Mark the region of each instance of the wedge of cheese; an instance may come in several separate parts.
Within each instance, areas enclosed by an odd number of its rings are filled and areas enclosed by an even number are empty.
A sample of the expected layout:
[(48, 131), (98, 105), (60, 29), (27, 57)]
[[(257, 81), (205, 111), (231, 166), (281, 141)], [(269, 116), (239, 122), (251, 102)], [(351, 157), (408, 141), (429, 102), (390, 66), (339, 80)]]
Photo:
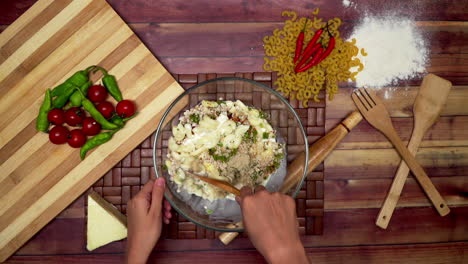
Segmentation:
[(121, 213), (112, 205), (105, 200), (97, 193), (93, 191), (88, 197), (87, 224), (87, 250), (91, 251), (95, 249), (110, 243), (111, 242), (123, 239), (127, 237), (127, 226), (126, 228), (127, 221), (125, 216)]

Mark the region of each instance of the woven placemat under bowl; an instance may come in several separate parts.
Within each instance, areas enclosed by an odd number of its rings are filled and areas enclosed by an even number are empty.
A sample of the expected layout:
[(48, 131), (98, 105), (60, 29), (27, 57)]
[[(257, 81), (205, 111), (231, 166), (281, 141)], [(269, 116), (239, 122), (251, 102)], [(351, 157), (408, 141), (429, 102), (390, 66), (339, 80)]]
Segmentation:
[[(108, 201), (115, 205), (122, 213), (126, 214), (126, 204), (150, 178), (155, 178), (155, 173), (153, 167), (153, 147), (154, 135), (151, 135), (93, 185), (92, 189), (100, 194)], [(307, 177), (296, 199), (297, 213), (299, 224), (299, 231), (301, 235), (321, 235), (323, 231), (323, 208), (324, 204), (323, 163), (310, 173)], [(321, 92), (319, 97), (321, 102), (309, 102), (309, 107), (305, 108), (296, 100), (290, 100), (291, 104), (295, 109), (300, 118), (308, 136), (308, 143), (311, 144), (325, 134), (325, 93)], [(173, 211), (173, 217), (169, 225), (164, 226), (162, 237), (169, 239), (209, 239), (216, 238), (219, 233), (195, 225)], [(237, 77), (254, 80), (271, 87), (276, 78), (276, 74), (269, 72), (256, 72), (254, 73), (219, 74), (182, 74), (174, 76), (185, 89), (207, 80), (223, 77)], [(300, 137), (296, 136), (296, 128), (288, 129), (287, 125), (281, 112), (272, 110), (270, 114), (270, 121), (278, 127), (288, 140), (288, 159), (294, 159), (296, 148), (300, 151), (299, 142)], [(254, 96), (253, 105), (268, 109), (272, 103), (270, 96)], [(229, 99), (230, 95), (228, 90), (225, 94), (211, 94), (209, 90), (203, 92), (205, 97), (221, 97)]]

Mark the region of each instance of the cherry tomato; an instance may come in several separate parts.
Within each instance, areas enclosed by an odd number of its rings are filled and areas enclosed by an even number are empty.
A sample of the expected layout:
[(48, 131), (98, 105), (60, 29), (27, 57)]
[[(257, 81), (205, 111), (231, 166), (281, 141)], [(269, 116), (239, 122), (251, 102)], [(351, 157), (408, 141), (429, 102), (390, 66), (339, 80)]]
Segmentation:
[(75, 126), (82, 123), (84, 118), (85, 118), (85, 114), (80, 108), (76, 107), (72, 107), (65, 112), (65, 122), (69, 125), (71, 126)]
[(65, 121), (64, 115), (64, 111), (61, 109), (53, 109), (49, 111), (47, 117), (49, 122), (56, 125), (62, 125)]
[(106, 119), (110, 118), (113, 114), (114, 110), (114, 107), (111, 102), (105, 101), (101, 102), (96, 106), (96, 108)]
[(69, 133), (68, 129), (60, 125), (56, 125), (58, 126), (54, 126), (49, 132), (49, 139), (52, 143), (57, 144), (63, 144), (67, 142), (68, 137)]
[(117, 104), (116, 109), (117, 114), (123, 118), (129, 117), (133, 115), (135, 112), (135, 106), (132, 101), (128, 100), (122, 100)]
[(94, 85), (90, 87), (87, 92), (87, 96), (92, 102), (96, 102), (95, 103), (104, 101), (107, 97), (108, 93), (106, 89), (106, 88), (101, 85)]
[(85, 135), (92, 136), (96, 135), (100, 132), (101, 128), (101, 126), (95, 119), (91, 117), (88, 117), (83, 120), (82, 131)]
[(75, 130), (71, 130), (69, 134), (68, 141), (69, 146), (73, 147), (74, 148), (79, 148), (84, 145), (87, 139), (86, 135), (83, 133), (81, 129), (73, 129)]

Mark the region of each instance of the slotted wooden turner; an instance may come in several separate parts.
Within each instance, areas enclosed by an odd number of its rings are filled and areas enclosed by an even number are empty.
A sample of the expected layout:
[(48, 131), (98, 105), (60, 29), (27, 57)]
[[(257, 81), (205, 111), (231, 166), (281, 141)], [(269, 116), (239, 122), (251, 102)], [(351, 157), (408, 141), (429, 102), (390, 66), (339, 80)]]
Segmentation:
[(354, 91), (352, 95), (352, 98), (357, 107), (366, 120), (374, 127), (385, 135), (389, 139), (408, 166), (440, 215), (443, 216), (447, 215), (450, 211), (449, 207), (432, 183), (430, 179), (414, 157), (405, 146), (397, 134), (392, 124), (389, 114), (381, 100), (377, 97), (373, 91), (362, 88)]

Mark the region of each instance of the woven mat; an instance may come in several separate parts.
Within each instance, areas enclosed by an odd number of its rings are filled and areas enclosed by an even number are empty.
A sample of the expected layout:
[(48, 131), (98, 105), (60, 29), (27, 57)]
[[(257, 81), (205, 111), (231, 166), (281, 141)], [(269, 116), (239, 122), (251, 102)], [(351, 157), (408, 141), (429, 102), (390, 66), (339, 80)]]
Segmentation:
[[(148, 138), (94, 184), (92, 189), (100, 194), (108, 201), (114, 204), (122, 213), (126, 214), (126, 204), (140, 189), (149, 179), (155, 177), (152, 154), (154, 135)], [(308, 175), (296, 200), (300, 235), (321, 235), (323, 230), (323, 199), (324, 195), (323, 178), (323, 163)], [(291, 105), (295, 108), (306, 130), (307, 131), (309, 145), (325, 134), (325, 95), (323, 91), (319, 96), (321, 103), (309, 102), (309, 107), (305, 108), (296, 100), (290, 100)], [(169, 225), (164, 227), (163, 237), (169, 239), (211, 239), (217, 237), (218, 233), (195, 225), (173, 211), (174, 216)], [(276, 78), (275, 73), (265, 72), (257, 72), (255, 73), (218, 74), (183, 74), (174, 76), (185, 89), (204, 81), (221, 77), (240, 77), (257, 81), (271, 87)], [(287, 126), (279, 128), (283, 130), (282, 134), (288, 135), (288, 145), (300, 144), (295, 129), (289, 132)], [(271, 103), (269, 96), (254, 99), (253, 105), (261, 105), (263, 109), (267, 108)], [(271, 123), (276, 124), (283, 124), (281, 115), (271, 114)], [(228, 99), (230, 94), (215, 95)], [(288, 159), (295, 156), (288, 154)]]

